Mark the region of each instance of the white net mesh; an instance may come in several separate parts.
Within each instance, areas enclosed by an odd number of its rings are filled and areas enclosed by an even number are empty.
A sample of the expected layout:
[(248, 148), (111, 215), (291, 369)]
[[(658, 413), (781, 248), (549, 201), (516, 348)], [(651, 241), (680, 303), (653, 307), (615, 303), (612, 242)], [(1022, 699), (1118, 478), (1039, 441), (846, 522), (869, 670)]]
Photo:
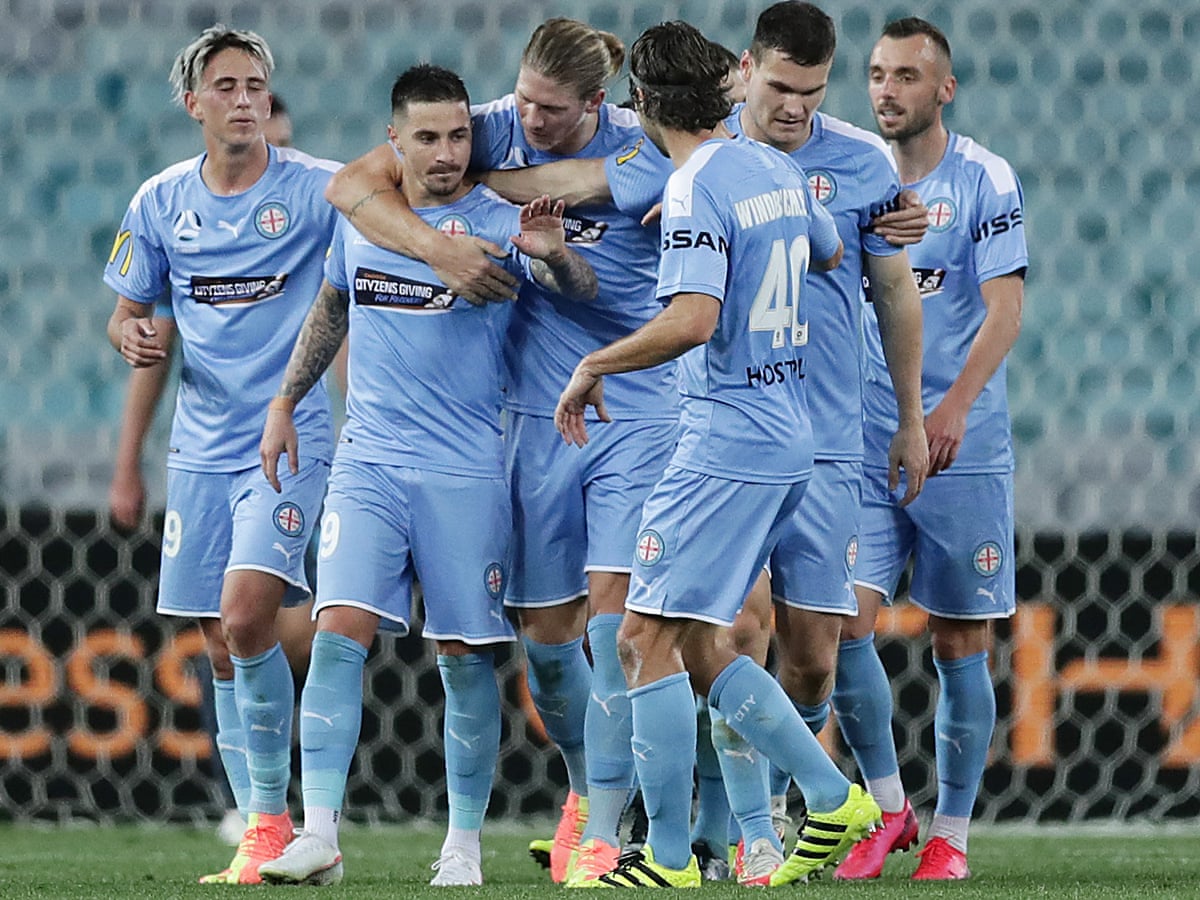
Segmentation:
[[(1189, 2), (1010, 4), (957, 0), (917, 8), (949, 33), (960, 85), (950, 124), (1010, 159), (1024, 183), (1032, 256), (1023, 330), (1009, 369), (1016, 438), (1021, 613), (998, 637), (994, 661), (1002, 715), (979, 809), (985, 817), (1194, 816), (1200, 744), (1195, 599), (1200, 579), (1195, 521), (1200, 510), (1200, 480), (1191, 428), (1200, 418), (1193, 359), (1200, 350), (1200, 316), (1189, 289), (1200, 274), (1200, 256), (1191, 253), (1200, 185), (1193, 44), (1200, 33), (1200, 4)], [(0, 166), (7, 197), (0, 215), (0, 498), (0, 572), (8, 600), (0, 624), (0, 654), (6, 674), (0, 711), (0, 802), (11, 816), (209, 815), (217, 802), (203, 774), (194, 684), (182, 659), (198, 648), (152, 614), (157, 553), (152, 533), (124, 541), (102, 522), (126, 369), (102, 338), (112, 301), (98, 277), (124, 206), (143, 178), (198, 150), (196, 126), (169, 102), (166, 69), (176, 49), (214, 20), (262, 31), (277, 54), (276, 88), (290, 103), (299, 147), (316, 154), (347, 160), (382, 139), (391, 78), (423, 58), (459, 69), (477, 100), (509, 91), (520, 52), (532, 28), (549, 15), (574, 14), (631, 41), (641, 28), (665, 18), (684, 17), (733, 49), (743, 48), (762, 3), (724, 2), (348, 2), (302, 0), (278, 5), (220, 0), (11, 0), (0, 6)], [(369, 662), (369, 711), (349, 797), (359, 815), (431, 814), (441, 796), (437, 677), (430, 654), (416, 641), (382, 648)], [(904, 778), (918, 803), (931, 800), (933, 680), (926, 643), (903, 611), (903, 628), (880, 642), (896, 687)], [(561, 766), (530, 735), (517, 708), (517, 663), (503, 662), (507, 702), (504, 758), (493, 811), (501, 814), (550, 809), (562, 784)], [(913, 9), (858, 0), (830, 0), (841, 42), (825, 109), (869, 128), (863, 61), (883, 22)], [(162, 502), (162, 427), (146, 455), (152, 501)]]

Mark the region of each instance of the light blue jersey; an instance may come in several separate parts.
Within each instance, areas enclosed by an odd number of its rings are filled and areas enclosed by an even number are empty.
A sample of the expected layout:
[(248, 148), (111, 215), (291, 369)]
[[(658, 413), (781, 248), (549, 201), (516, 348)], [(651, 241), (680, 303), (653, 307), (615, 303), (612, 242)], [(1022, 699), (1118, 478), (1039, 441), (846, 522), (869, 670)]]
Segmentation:
[(721, 302), (720, 320), (710, 340), (680, 356), (681, 436), (671, 464), (684, 469), (739, 481), (782, 484), (801, 481), (811, 473), (813, 454), (812, 430), (804, 387), (809, 332), (803, 287), (811, 255), (823, 260), (838, 251), (838, 236), (831, 218), (816, 211), (804, 173), (785, 156), (761, 144), (739, 137), (705, 141), (669, 179), (663, 201), (662, 244), (658, 297), (665, 301), (680, 293), (706, 294)]
[[(922, 375), (922, 404), (927, 415), (942, 399), (961, 370), (986, 313), (980, 285), (989, 279), (1022, 271), (1029, 265), (1023, 221), (1023, 196), (1017, 176), (1007, 162), (966, 137), (951, 133), (944, 158), (928, 176), (909, 187), (917, 192), (929, 211), (929, 228), (922, 242), (907, 249), (923, 302), (924, 361)], [(1006, 363), (1002, 362), (970, 409), (964, 441), (949, 474), (996, 473), (1012, 472), (1014, 464), (1006, 386)], [(873, 310), (869, 306), (871, 323), (867, 328), (867, 379), (864, 391), (866, 457), (863, 463), (870, 467), (887, 467), (887, 449), (898, 419), (895, 397), (885, 364)]]
[[(815, 199), (833, 215), (844, 246), (844, 259), (833, 271), (808, 273), (809, 324), (814, 337), (808, 353), (809, 376), (807, 386), (817, 459), (858, 461), (862, 459), (863, 445), (861, 422), (863, 372), (861, 346), (864, 255), (890, 256), (902, 251), (870, 231), (871, 221), (894, 201), (900, 190), (896, 167), (886, 144), (877, 136), (820, 112), (814, 114), (811, 137), (789, 156), (804, 168)], [(742, 134), (741, 117), (744, 106), (737, 107), (724, 123), (733, 133)]]
[[(134, 302), (152, 304), (168, 298), (182, 344), (182, 369), (170, 442), (169, 468), (228, 473), (258, 466), (260, 441), (268, 403), (275, 393), (299, 331), (321, 281), (323, 261), (338, 213), (323, 198), (324, 187), (339, 164), (291, 149), (270, 147), (268, 169), (252, 188), (236, 196), (215, 196), (203, 182), (200, 172), (205, 154), (173, 165), (141, 186), (126, 212), (105, 271), (105, 283)], [(296, 408), (296, 425), (308, 456), (328, 461), (332, 453), (332, 428), (327, 394), (321, 381)]]
[[(598, 297), (586, 302), (569, 300), (530, 283), (523, 289), (513, 317), (509, 352), (510, 386), (505, 402), (506, 408), (526, 414), (552, 416), (562, 389), (582, 356), (632, 332), (656, 315), (661, 307), (653, 298), (658, 256), (655, 231), (607, 204), (567, 210), (564, 220), (568, 242), (595, 270), (599, 284)], [(607, 103), (600, 107), (597, 134), (575, 157), (565, 157), (532, 148), (526, 139), (512, 94), (493, 102), (473, 107), (473, 149), (471, 166), (478, 169), (509, 169), (552, 162), (566, 158), (602, 158), (634, 142), (642, 132), (635, 114)], [(647, 370), (617, 375), (606, 379), (606, 406), (614, 419), (676, 419), (677, 405), (673, 364), (667, 364)]]
[[(332, 286), (350, 294), (347, 418), (339, 443), (338, 458), (479, 477), (504, 476), (504, 462), (500, 418), (503, 383), (503, 347), (514, 304), (496, 302), (477, 307), (451, 294), (426, 263), (378, 248), (342, 219), (337, 224), (325, 276)], [(519, 209), (479, 184), (452, 204), (413, 210), (431, 226), (442, 231), (480, 236), (505, 248), (509, 254), (500, 264), (516, 276), (529, 277), (527, 258), (519, 254), (509, 239), (520, 231)]]

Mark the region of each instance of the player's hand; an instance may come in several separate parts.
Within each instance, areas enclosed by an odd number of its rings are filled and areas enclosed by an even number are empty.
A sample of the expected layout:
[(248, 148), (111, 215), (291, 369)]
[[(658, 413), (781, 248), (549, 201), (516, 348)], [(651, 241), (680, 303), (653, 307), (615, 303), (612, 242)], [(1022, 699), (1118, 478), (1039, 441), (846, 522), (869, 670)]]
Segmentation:
[(159, 334), (150, 318), (134, 318), (130, 317), (121, 322), (120, 329), (121, 340), (120, 351), (122, 357), (134, 368), (143, 368), (152, 366), (166, 359), (168, 354), (164, 338)]
[(895, 210), (877, 215), (871, 222), (871, 231), (896, 246), (905, 246), (918, 243), (922, 240), (928, 228), (928, 211), (916, 192), (905, 188), (898, 196), (898, 206)]
[(894, 435), (889, 450), (889, 467), (888, 486), (890, 491), (895, 491), (899, 486), (901, 469), (905, 472), (906, 492), (900, 503), (901, 507), (906, 506), (914, 500), (923, 489), (929, 468), (929, 450), (924, 429), (921, 422), (906, 426), (902, 425)]
[(294, 424), (293, 413), (273, 406), (268, 411), (260, 446), (261, 467), (267, 480), (278, 494), (282, 491), (278, 475), (278, 465), (280, 456), (286, 452), (290, 472), (294, 475), (299, 474), (298, 436)]
[(145, 503), (145, 487), (141, 472), (135, 467), (127, 472), (118, 466), (115, 470), (109, 491), (109, 507), (110, 519), (119, 532), (126, 533), (136, 530), (141, 522)]
[(659, 221), (661, 217), (663, 203), (657, 202), (646, 212), (640, 221), (641, 226), (647, 226)]
[(520, 213), (520, 234), (512, 237), (513, 244), (527, 256), (531, 258), (544, 260), (565, 251), (565, 234), (563, 226), (564, 200), (552, 201), (548, 195), (543, 195), (522, 206)]
[(605, 408), (602, 376), (593, 373), (581, 362), (575, 370), (570, 381), (560, 397), (555, 412), (555, 425), (564, 438), (565, 442), (582, 447), (588, 442), (585, 414), (588, 406), (595, 407), (599, 419), (604, 422), (612, 422)]
[(925, 428), (929, 450), (929, 474), (932, 475), (948, 469), (956, 459), (966, 431), (966, 410), (960, 412), (952, 408), (943, 400), (925, 418)]
[(456, 295), (477, 306), (490, 302), (515, 300), (517, 279), (492, 260), (506, 258), (506, 252), (493, 242), (474, 236), (455, 236), (445, 235), (426, 252), (426, 261), (440, 280)]

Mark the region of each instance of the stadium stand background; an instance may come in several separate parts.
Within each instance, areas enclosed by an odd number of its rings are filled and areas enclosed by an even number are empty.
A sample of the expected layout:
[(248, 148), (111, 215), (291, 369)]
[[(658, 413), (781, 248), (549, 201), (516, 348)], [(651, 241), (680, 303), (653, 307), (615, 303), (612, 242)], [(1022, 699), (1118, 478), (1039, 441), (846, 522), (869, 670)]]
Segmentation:
[[(993, 4), (987, 0), (903, 4), (829, 0), (840, 42), (825, 110), (870, 128), (864, 61), (884, 21), (915, 12), (941, 25), (951, 38), (960, 90), (948, 122), (1012, 161), (1024, 184), (1031, 256), (1023, 329), (1009, 368), (1017, 453), (1018, 583), (1022, 612), (999, 636), (995, 659), (1002, 718), (979, 809), (985, 818), (1172, 817), (1200, 812), (1200, 772), (1198, 472), (1200, 309), (1192, 294), (1200, 263), (1192, 247), (1200, 188), (1200, 113), (1194, 45), (1200, 34), (1200, 4), (1162, 0)], [(423, 59), (458, 69), (480, 102), (510, 91), (520, 53), (532, 29), (548, 15), (571, 14), (632, 41), (644, 26), (683, 17), (735, 50), (743, 48), (765, 0), (467, 2), (461, 0), (236, 2), (157, 0), (5, 0), (0, 7), (0, 423), (0, 570), (6, 597), (0, 640), (6, 678), (0, 697), (0, 813), (14, 817), (205, 816), (213, 813), (186, 659), (199, 645), (152, 616), (157, 541), (153, 529), (128, 540), (113, 534), (103, 511), (127, 369), (103, 338), (113, 299), (99, 277), (126, 203), (144, 178), (200, 149), (198, 127), (170, 101), (166, 72), (176, 50), (214, 20), (263, 32), (277, 56), (274, 86), (289, 101), (301, 149), (346, 161), (383, 139), (393, 75)], [(371, 661), (364, 750), (352, 781), (352, 814), (374, 817), (437, 814), (440, 779), (437, 675), (420, 641), (385, 643)], [(881, 642), (897, 684), (904, 773), (916, 803), (929, 803), (933, 677), (918, 618), (901, 608)], [(550, 810), (563, 782), (561, 768), (523, 722), (517, 661), (506, 659), (509, 711), (495, 814)], [(145, 460), (153, 508), (163, 501), (166, 410)], [(609, 96), (622, 101), (628, 88), (617, 79)]]

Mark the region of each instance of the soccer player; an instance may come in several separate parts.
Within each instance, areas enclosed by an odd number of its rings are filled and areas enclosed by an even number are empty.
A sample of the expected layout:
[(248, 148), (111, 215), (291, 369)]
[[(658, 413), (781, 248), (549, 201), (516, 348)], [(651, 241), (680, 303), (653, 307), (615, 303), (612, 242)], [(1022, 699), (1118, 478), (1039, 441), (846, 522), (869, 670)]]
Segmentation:
[[(581, 305), (530, 285), (515, 307), (507, 358), (511, 381), (505, 400), (508, 423), (505, 440), (514, 511), (513, 566), (505, 600), (518, 614), (532, 695), (549, 735), (563, 753), (570, 789), (549, 853), (552, 879), (565, 881), (574, 849), (585, 843), (579, 865), (604, 872), (616, 863), (618, 825), (635, 777), (629, 748), (631, 721), (616, 645), (642, 503), (664, 469), (675, 440), (679, 411), (671, 364), (620, 375), (609, 383), (608, 406), (614, 421), (603, 426), (583, 453), (563, 445), (552, 417), (560, 390), (583, 355), (631, 332), (655, 316), (654, 283), (659, 249), (655, 231), (607, 203), (570, 206), (566, 220), (569, 243), (594, 266), (601, 288), (595, 301)], [(621, 66), (625, 50), (615, 36), (570, 19), (554, 18), (537, 27), (524, 51), (513, 94), (473, 109), (473, 169), (515, 168), (565, 159), (591, 159), (598, 163), (643, 137), (635, 114), (605, 102), (604, 84)], [(396, 190), (396, 154), (386, 147), (349, 166), (345, 176), (331, 183), (330, 197), (373, 242), (401, 252), (421, 252), (417, 238), (429, 225), (413, 222)], [(585, 628), (595, 666), (590, 668), (583, 647)], [(548, 852), (543, 842), (535, 842), (532, 852)]]
[(266, 490), (257, 471), (257, 445), (266, 407), (320, 280), (320, 265), (337, 217), (322, 195), (335, 163), (267, 145), (262, 130), (270, 112), (271, 51), (259, 35), (218, 26), (207, 29), (177, 56), (170, 74), (176, 98), (201, 126), (206, 153), (166, 169), (140, 187), (124, 218), (105, 271), (105, 281), (119, 296), (107, 330), (111, 343), (135, 369), (165, 364), (166, 333), (157, 330), (151, 317), (156, 302), (169, 296), (183, 349), (183, 370), (172, 429), (158, 609), (163, 614), (199, 618), (214, 675), (218, 744), (238, 806), (247, 813), (247, 828), (229, 867), (202, 882), (258, 883), (258, 863), (277, 855), (293, 832), (287, 806), (294, 679), (276, 637), (275, 617), (280, 605), (306, 601), (310, 595), (303, 568), (304, 550), (323, 495), (333, 445), (328, 400), (322, 385), (297, 412), (308, 453), (285, 480), (282, 497)]
[[(171, 353), (175, 336), (175, 324), (167, 297), (156, 306), (152, 327), (159, 335), (169, 357), (158, 364), (130, 370), (109, 494), (109, 512), (113, 524), (123, 532), (137, 530), (145, 511), (146, 491), (141, 466), (144, 445), (168, 379)], [(202, 688), (202, 722), (212, 741), (211, 770), (227, 809), (217, 829), (219, 839), (236, 847), (247, 826), (233, 796), (222, 764), (218, 745), (211, 672), (205, 662), (197, 672)], [(278, 637), (296, 679), (304, 680), (314, 628), (309, 601), (290, 607), (281, 607), (277, 615)], [(263, 126), (263, 135), (267, 142), (278, 147), (290, 147), (292, 143), (292, 123), (283, 100), (278, 94), (272, 94), (271, 111)]]
[[(301, 704), (301, 753), (305, 832), (261, 872), (271, 882), (329, 884), (343, 876), (337, 829), (361, 719), (363, 665), (379, 627), (407, 632), (414, 573), (424, 588), (425, 636), (435, 640), (446, 699), (444, 743), (450, 808), (449, 830), (431, 883), (436, 886), (482, 884), (480, 832), (497, 762), (501, 721), (492, 647), (515, 638), (501, 606), (511, 525), (500, 422), (504, 345), (514, 304), (472, 305), (454, 296), (425, 263), (376, 247), (342, 218), (335, 232), (325, 278), (271, 407), (261, 445), (263, 471), (278, 490), (280, 456), (286, 450), (292, 469), (299, 453), (292, 415), (349, 333), (351, 376), (347, 412), (324, 509), (319, 566), (316, 638)], [(468, 95), (457, 74), (424, 64), (405, 71), (392, 86), (389, 138), (401, 162), (401, 187), (411, 208), (434, 228), (452, 224), (504, 248), (507, 268), (579, 303), (596, 295), (596, 275), (566, 243), (561, 206), (543, 197), (519, 209), (465, 178), (473, 140)]]
[(636, 109), (649, 138), (675, 165), (664, 196), (658, 296), (667, 308), (638, 331), (582, 358), (558, 403), (556, 425), (567, 440), (586, 446), (588, 407), (607, 420), (604, 377), (680, 359), (681, 433), (672, 461), (644, 505), (631, 584), (619, 638), (633, 714), (633, 751), (649, 818), (649, 833), (643, 851), (622, 857), (616, 869), (598, 878), (602, 886), (698, 887), (701, 876), (688, 842), (696, 724), (690, 680), (730, 725), (794, 776), (807, 799), (809, 816), (799, 838), (806, 855), (800, 878), (837, 859), (868, 832), (880, 814), (873, 799), (839, 773), (773, 678), (748, 657), (737, 656), (718, 636), (730, 623), (802, 497), (812, 468), (812, 431), (803, 384), (809, 333), (803, 289), (810, 258), (821, 269), (836, 266), (843, 250), (831, 217), (815, 204), (802, 171), (778, 151), (729, 133), (722, 123), (731, 108), (721, 84), (726, 68), (717, 48), (687, 23), (672, 22), (650, 28), (633, 44), (630, 69)]
[(869, 93), (880, 132), (893, 148), (903, 184), (919, 193), (929, 212), (929, 233), (909, 254), (924, 301), (923, 401), (933, 473), (920, 497), (904, 509), (883, 477), (886, 435), (895, 427), (896, 401), (883, 373), (879, 344), (869, 328), (865, 403), (866, 479), (862, 535), (855, 579), (860, 613), (845, 626), (833, 700), (839, 723), (871, 792), (880, 799), (885, 826), (852, 852), (834, 875), (845, 880), (878, 877), (888, 852), (916, 840), (917, 823), (902, 787), (891, 728), (891, 689), (874, 647), (874, 626), (880, 603), (889, 601), (909, 557), (914, 559), (911, 600), (927, 613), (940, 690), (934, 718), (938, 797), (934, 818), (914, 878), (925, 881), (967, 878), (967, 830), (995, 724), (995, 698), (987, 663), (990, 621), (1010, 617), (1015, 609), (1012, 478), (1014, 462), (1006, 394), (1005, 359), (1019, 332), (1027, 257), (1021, 187), (1009, 164), (970, 139), (946, 130), (941, 113), (956, 91), (948, 40), (936, 26), (914, 17), (887, 24), (869, 59)]
[[(786, 0), (763, 10), (740, 67), (748, 98), (725, 122), (731, 131), (770, 144), (803, 166), (816, 199), (833, 215), (846, 251), (842, 264), (830, 271), (810, 274), (810, 328), (819, 337), (807, 352), (810, 376), (807, 381), (815, 444), (815, 466), (802, 504), (771, 556), (771, 592), (774, 599), (780, 682), (814, 734), (827, 722), (842, 623), (857, 610), (852, 584), (858, 542), (862, 479), (862, 282), (865, 273), (874, 285), (878, 325), (874, 334), (887, 360), (884, 376), (893, 387), (899, 411), (886, 458), (889, 485), (896, 486), (906, 472), (905, 505), (920, 492), (929, 462), (920, 399), (921, 303), (902, 244), (920, 238), (923, 229), (892, 242), (872, 231), (872, 218), (900, 207), (898, 175), (885, 145), (877, 137), (818, 110), (824, 98), (836, 44), (834, 22), (812, 3)], [(759, 780), (755, 767), (743, 764), (745, 748), (716, 715), (713, 730), (730, 800), (739, 816), (747, 848), (756, 839), (769, 837), (768, 822), (754, 796)], [(747, 631), (772, 619), (765, 609), (756, 610), (753, 594), (736, 626)], [(756, 639), (739, 638), (766, 656), (766, 631)], [(715, 848), (725, 823), (710, 815), (717, 832), (707, 841)], [(787, 788), (786, 774), (773, 791), (782, 801)]]

